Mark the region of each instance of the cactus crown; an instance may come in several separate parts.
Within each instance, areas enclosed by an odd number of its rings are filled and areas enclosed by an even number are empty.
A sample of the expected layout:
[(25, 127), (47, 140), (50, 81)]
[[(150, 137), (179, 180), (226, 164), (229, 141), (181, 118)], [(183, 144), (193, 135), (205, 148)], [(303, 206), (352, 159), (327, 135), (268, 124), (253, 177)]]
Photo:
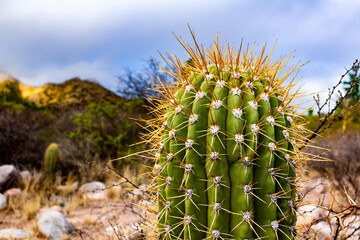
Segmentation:
[[(187, 62), (179, 60), (177, 57), (165, 58), (171, 70), (163, 69), (177, 80), (172, 85), (157, 79), (160, 97), (154, 107), (155, 119), (148, 122), (152, 130), (147, 139), (153, 146), (153, 157), (155, 164), (151, 172), (153, 180), (149, 188), (154, 194), (158, 208), (158, 212), (152, 228), (154, 234), (149, 237), (161, 239), (291, 239), (295, 236), (296, 208), (296, 172), (305, 157), (297, 150), (304, 138), (302, 125), (298, 123), (295, 106), (290, 106), (299, 93), (290, 93), (296, 79), (296, 71), (303, 65), (297, 64), (288, 69), (286, 65), (291, 59), (291, 55), (277, 60), (270, 60), (271, 54), (265, 57), (265, 46), (256, 55), (256, 46), (238, 50), (228, 45), (219, 45), (217, 37), (213, 46), (206, 48), (195, 43), (194, 49), (183, 40), (178, 38), (191, 60)], [(290, 78), (288, 85), (284, 85), (285, 80)]]

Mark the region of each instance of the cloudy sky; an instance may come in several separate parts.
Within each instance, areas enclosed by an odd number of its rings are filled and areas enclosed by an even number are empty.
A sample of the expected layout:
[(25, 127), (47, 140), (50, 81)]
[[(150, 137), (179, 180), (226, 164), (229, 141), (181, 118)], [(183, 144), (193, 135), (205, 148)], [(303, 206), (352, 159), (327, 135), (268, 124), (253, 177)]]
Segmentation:
[(5, 71), (22, 81), (34, 85), (41, 85), (47, 82), (60, 82), (75, 76), (94, 79), (106, 87), (115, 89), (117, 83), (115, 77), (125, 68), (140, 70), (147, 65), (146, 60), (152, 57), (160, 59), (157, 51), (165, 53), (166, 49), (178, 56), (186, 59), (184, 52), (172, 34), (172, 32), (191, 42), (187, 24), (195, 30), (198, 42), (208, 45), (212, 44), (218, 32), (221, 40), (237, 46), (243, 37), (244, 42), (262, 44), (266, 42), (272, 46), (277, 39), (276, 56), (287, 55), (295, 50), (294, 63), (298, 61), (309, 62), (300, 73), (304, 92), (325, 90), (338, 80), (345, 67), (350, 67), (355, 58), (360, 58), (360, 1), (340, 0), (306, 0), (300, 1), (276, 0), (272, 1), (248, 0), (173, 0), (169, 1), (163, 0), (74, 0), (70, 1), (58, 0), (1, 0), (0, 5), (0, 71)]

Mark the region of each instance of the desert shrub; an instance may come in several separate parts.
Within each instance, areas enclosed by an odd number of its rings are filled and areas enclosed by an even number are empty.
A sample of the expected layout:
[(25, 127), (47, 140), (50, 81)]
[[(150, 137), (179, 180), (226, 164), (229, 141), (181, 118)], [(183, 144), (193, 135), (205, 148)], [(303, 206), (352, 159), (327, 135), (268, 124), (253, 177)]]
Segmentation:
[[(65, 135), (80, 151), (74, 151), (74, 153), (78, 152), (81, 155), (76, 157), (85, 161), (87, 161), (96, 159), (104, 161), (117, 158), (130, 153), (134, 151), (138, 151), (140, 147), (128, 148), (130, 144), (135, 142), (141, 130), (130, 117), (137, 117), (140, 113), (145, 111), (141, 106), (143, 102), (140, 98), (136, 98), (131, 101), (125, 100), (114, 104), (106, 102), (93, 102), (88, 105), (84, 113), (78, 113), (71, 117), (72, 122), (74, 123), (76, 127), (74, 131), (68, 132)], [(122, 165), (128, 163), (127, 160), (123, 160), (117, 165)]]
[(40, 167), (42, 162), (43, 155), (46, 145), (42, 138), (43, 135), (51, 124), (53, 120), (53, 117), (42, 111), (34, 111), (27, 109), (23, 110), (19, 110), (10, 106), (0, 105), (0, 148), (1, 162), (5, 164), (28, 165), (34, 167)]

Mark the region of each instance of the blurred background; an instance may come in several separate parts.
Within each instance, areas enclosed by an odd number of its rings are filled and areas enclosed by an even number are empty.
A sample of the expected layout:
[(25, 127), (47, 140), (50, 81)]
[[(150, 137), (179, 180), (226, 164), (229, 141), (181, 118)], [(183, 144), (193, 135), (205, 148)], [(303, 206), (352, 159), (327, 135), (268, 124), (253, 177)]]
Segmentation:
[[(194, 30), (198, 43), (208, 46), (213, 43), (218, 33), (220, 41), (239, 47), (241, 42), (262, 46), (268, 44), (267, 54), (276, 42), (273, 58), (289, 55), (294, 52), (291, 64), (308, 62), (300, 71), (298, 84), (305, 96), (298, 102), (305, 102), (302, 106), (302, 116), (311, 130), (317, 129), (319, 117), (326, 114), (326, 109), (318, 115), (313, 97), (317, 92), (322, 99), (328, 98), (328, 89), (337, 83), (360, 55), (360, 1), (341, 0), (319, 1), (235, 1), (187, 1), (142, 0), (134, 1), (105, 0), (101, 1), (89, 0), (60, 1), (31, 0), (0, 1), (0, 192), (7, 199), (0, 209), (0, 240), (6, 229), (15, 228), (28, 239), (42, 239), (48, 236), (39, 226), (40, 213), (50, 210), (60, 212), (74, 227), (71, 238), (88, 239), (132, 239), (126, 235), (138, 228), (140, 209), (127, 209), (128, 202), (142, 200), (142, 191), (130, 190), (130, 183), (124, 183), (121, 174), (144, 189), (148, 181), (145, 172), (152, 163), (141, 157), (122, 158), (146, 149), (145, 144), (131, 145), (139, 141), (144, 130), (133, 120), (139, 118), (150, 119), (146, 97), (151, 87), (144, 79), (152, 79), (150, 72), (159, 77), (171, 81), (171, 77), (161, 72), (157, 65), (166, 66), (159, 52), (167, 58), (169, 52), (184, 60), (189, 58), (173, 34), (194, 46), (188, 25)], [(311, 145), (334, 150), (322, 156), (334, 161), (314, 161), (309, 164), (303, 178), (311, 181), (309, 185), (319, 189), (314, 195), (323, 194), (323, 202), (331, 202), (331, 193), (339, 194), (338, 206), (344, 199), (343, 186), (355, 197), (359, 197), (360, 153), (359, 108), (360, 90), (358, 84), (338, 107), (337, 112), (345, 112)], [(351, 79), (358, 78), (355, 69), (346, 74), (330, 102), (334, 105), (350, 85)], [(322, 225), (317, 231), (325, 231), (322, 236), (331, 238), (331, 230)], [(305, 149), (314, 154), (322, 154), (324, 150)], [(355, 228), (354, 236), (360, 232)]]

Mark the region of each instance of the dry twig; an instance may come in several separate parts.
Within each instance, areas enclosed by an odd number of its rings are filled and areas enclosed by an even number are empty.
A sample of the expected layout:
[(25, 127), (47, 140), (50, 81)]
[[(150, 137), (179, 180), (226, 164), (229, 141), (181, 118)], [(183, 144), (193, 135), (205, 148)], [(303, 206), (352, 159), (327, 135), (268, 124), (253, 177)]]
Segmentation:
[[(319, 119), (317, 128), (308, 136), (304, 144), (299, 150), (305, 147), (309, 142), (311, 140), (315, 138), (326, 130), (331, 127), (335, 120), (336, 120), (355, 107), (360, 104), (360, 101), (357, 102), (349, 106), (343, 112), (336, 113), (336, 110), (340, 107), (344, 100), (348, 98), (350, 93), (354, 87), (358, 84), (360, 77), (358, 73), (359, 65), (360, 64), (357, 58), (353, 64), (352, 64), (351, 68), (347, 69), (345, 73), (341, 77), (337, 84), (334, 85), (331, 90), (329, 89), (328, 97), (322, 105), (321, 103), (319, 94), (314, 98), (317, 109), (317, 114)], [(338, 88), (343, 84), (345, 76), (347, 76), (352, 69), (354, 72), (354, 77), (351, 81), (351, 85), (344, 94)], [(339, 98), (335, 101), (335, 106), (331, 107), (331, 103), (337, 92), (339, 94)], [(325, 114), (323, 112), (326, 108), (327, 110)]]

